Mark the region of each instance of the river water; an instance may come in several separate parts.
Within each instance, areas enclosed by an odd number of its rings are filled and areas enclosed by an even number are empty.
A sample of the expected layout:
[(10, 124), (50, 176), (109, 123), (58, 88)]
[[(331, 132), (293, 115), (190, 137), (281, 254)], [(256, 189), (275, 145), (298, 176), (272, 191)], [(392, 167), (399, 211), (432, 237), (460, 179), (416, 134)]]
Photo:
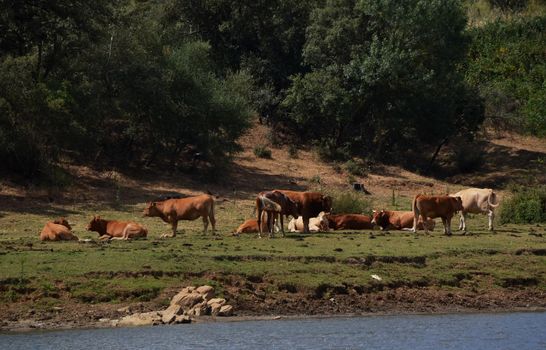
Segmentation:
[(129, 349), (133, 350), (148, 349), (201, 349), (205, 348), (224, 349), (281, 349), (285, 350), (298, 349), (475, 349), (483, 350), (488, 349), (500, 350), (509, 349), (525, 350), (530, 349), (546, 350), (546, 312), (528, 313), (469, 314), (380, 316), (341, 318), (302, 319), (231, 322), (218, 322), (149, 327), (54, 331), (13, 334), (0, 334), (0, 349), (54, 349), (58, 350), (93, 349)]

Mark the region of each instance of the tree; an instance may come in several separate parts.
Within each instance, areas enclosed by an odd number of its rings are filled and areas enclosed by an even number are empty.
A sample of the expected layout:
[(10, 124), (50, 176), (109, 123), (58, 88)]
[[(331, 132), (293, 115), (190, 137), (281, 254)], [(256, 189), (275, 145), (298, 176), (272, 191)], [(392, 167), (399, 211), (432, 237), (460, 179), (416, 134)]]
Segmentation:
[(386, 153), (397, 153), (423, 144), (432, 145), (444, 144), (452, 135), (462, 132), (473, 132), (482, 120), (481, 104), (469, 93), (459, 69), (465, 56), (467, 40), (464, 34), (465, 17), (458, 1), (437, 1), (414, 0), (401, 2), (392, 0), (363, 1), (349, 0), (328, 0), (323, 6), (312, 12), (303, 55), (312, 72), (295, 77), (283, 105), (298, 131), (330, 148), (329, 154), (343, 146), (350, 151), (377, 157)]

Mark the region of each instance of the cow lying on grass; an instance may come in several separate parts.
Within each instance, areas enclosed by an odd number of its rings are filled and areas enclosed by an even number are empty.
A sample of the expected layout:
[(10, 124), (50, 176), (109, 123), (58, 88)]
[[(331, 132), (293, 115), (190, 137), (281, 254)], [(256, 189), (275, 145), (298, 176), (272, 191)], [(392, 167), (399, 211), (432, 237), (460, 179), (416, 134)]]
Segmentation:
[[(318, 216), (309, 219), (309, 231), (312, 232), (328, 231), (329, 227), (328, 219), (326, 218), (328, 214), (321, 212)], [(288, 228), (290, 232), (303, 232), (304, 230), (303, 219), (300, 215), (300, 217), (292, 219), (288, 224)]]
[(46, 223), (40, 235), (40, 240), (45, 241), (75, 240), (79, 239), (71, 231), (71, 227), (68, 222), (65, 218), (59, 218), (59, 219)]
[[(239, 226), (235, 232), (235, 235), (238, 235), (242, 233), (259, 233), (258, 223), (257, 219), (247, 219), (244, 223)], [(262, 228), (262, 232), (268, 230), (268, 223), (266, 218), (263, 218), (261, 221)], [(275, 228), (276, 232), (278, 232), (278, 228), (276, 225)], [(264, 215), (266, 214), (264, 211)]]
[(369, 215), (353, 214), (338, 214), (334, 215), (326, 215), (329, 224), (329, 228), (336, 230), (370, 230), (374, 228), (374, 224), (371, 223), (371, 219)]
[(94, 216), (88, 225), (86, 230), (98, 232), (100, 236), (99, 240), (127, 240), (142, 237), (146, 237), (148, 233), (147, 229), (138, 223), (123, 221), (105, 220), (100, 218), (100, 216)]
[(171, 224), (172, 230), (172, 234), (165, 234), (160, 237), (175, 237), (178, 223), (179, 220), (194, 220), (201, 217), (204, 225), (204, 232), (206, 233), (208, 228), (209, 220), (212, 225), (212, 230), (214, 235), (216, 221), (214, 215), (214, 200), (212, 196), (208, 194), (204, 194), (198, 196), (160, 201), (149, 202), (144, 210), (143, 215), (150, 217), (159, 217), (165, 222)]
[[(451, 220), (454, 214), (463, 209), (461, 197), (439, 196), (430, 196), (419, 194), (414, 197), (412, 205), (414, 216), (413, 226), (411, 231), (416, 233), (420, 215), (423, 222), (427, 222), (427, 218), (433, 218), (440, 217), (444, 226), (444, 233), (447, 235), (451, 235)], [(424, 227), (425, 233), (429, 233), (426, 224)]]
[[(410, 229), (413, 227), (414, 213), (411, 211), (394, 211), (384, 210), (378, 211), (374, 210), (371, 223), (379, 226), (382, 230), (386, 230), (390, 229), (397, 230)], [(431, 219), (426, 220), (427, 230), (434, 230), (435, 225), (435, 221)], [(423, 222), (421, 219), (418, 221), (417, 230), (424, 230)]]

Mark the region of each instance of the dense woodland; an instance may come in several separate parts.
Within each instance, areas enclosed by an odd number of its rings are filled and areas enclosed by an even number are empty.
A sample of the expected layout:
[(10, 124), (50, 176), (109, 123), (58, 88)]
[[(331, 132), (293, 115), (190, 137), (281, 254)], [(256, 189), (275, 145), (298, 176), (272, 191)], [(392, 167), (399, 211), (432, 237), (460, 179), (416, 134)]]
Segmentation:
[(98, 165), (176, 167), (185, 169), (197, 155), (210, 168), (224, 167), (238, 150), (237, 140), (249, 126), (254, 116), (282, 131), (284, 138), (316, 147), (324, 157), (334, 159), (358, 156), (374, 159), (424, 147), (426, 157), (455, 137), (471, 138), (485, 122), (521, 133), (546, 137), (546, 1), (542, 0), (251, 0), (143, 0), (87, 1), (79, 0), (35, 1), (0, 0), (0, 160), (3, 172), (25, 178), (48, 178), (59, 161)]

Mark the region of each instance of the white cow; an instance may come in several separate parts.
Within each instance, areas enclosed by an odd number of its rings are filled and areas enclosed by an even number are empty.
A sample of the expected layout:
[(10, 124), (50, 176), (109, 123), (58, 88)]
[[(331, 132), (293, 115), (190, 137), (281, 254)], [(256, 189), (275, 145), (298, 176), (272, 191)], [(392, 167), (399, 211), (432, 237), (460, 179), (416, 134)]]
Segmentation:
[[(329, 227), (328, 219), (326, 217), (326, 212), (320, 212), (318, 216), (313, 218), (310, 218), (309, 223), (309, 231), (311, 232), (328, 231)], [(290, 232), (303, 232), (304, 230), (303, 219), (301, 215), (297, 219), (293, 219), (288, 223), (288, 228)]]
[(458, 195), (462, 200), (463, 209), (461, 212), (459, 230), (466, 232), (466, 213), (481, 214), (487, 214), (489, 221), (489, 230), (493, 230), (494, 209), (500, 204), (497, 201), (495, 192), (491, 189), (470, 188), (463, 190), (449, 196), (457, 197)]

